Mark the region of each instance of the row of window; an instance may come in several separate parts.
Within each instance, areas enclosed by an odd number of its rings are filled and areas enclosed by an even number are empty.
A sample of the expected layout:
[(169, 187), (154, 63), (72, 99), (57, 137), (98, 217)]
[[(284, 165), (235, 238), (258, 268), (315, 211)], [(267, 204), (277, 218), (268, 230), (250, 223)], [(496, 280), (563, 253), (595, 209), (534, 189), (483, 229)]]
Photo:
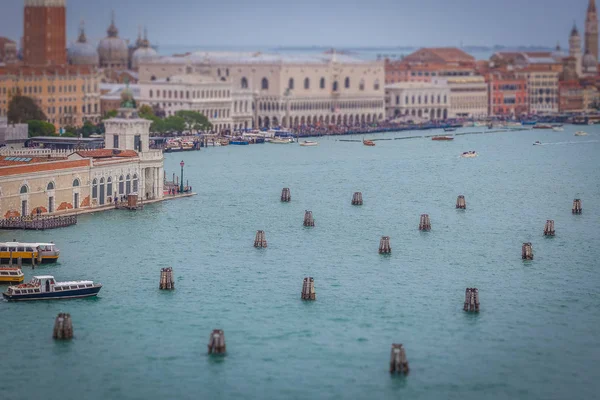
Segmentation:
[[(295, 102), (290, 105), (290, 111), (326, 110), (347, 109), (382, 108), (384, 105), (382, 101), (343, 101), (335, 103), (325, 102)], [(259, 111), (263, 112), (280, 111), (285, 111), (286, 109), (285, 103), (271, 102), (259, 102), (258, 107)]]
[[(20, 91), (25, 95), (43, 94), (43, 86), (25, 86)], [(74, 93), (78, 91), (76, 85), (67, 85), (65, 86), (58, 86), (58, 93)], [(15, 86), (7, 90), (6, 86), (0, 89), (0, 93), (4, 95), (8, 93), (11, 94), (16, 94), (20, 88)], [(91, 85), (81, 85), (81, 92), (88, 93), (92, 92)], [(47, 87), (47, 91), (50, 95), (57, 92), (57, 86), (51, 85)], [(95, 83), (93, 93), (98, 93), (98, 85)]]
[[(188, 90), (184, 92), (183, 90), (178, 91), (176, 90), (162, 90), (162, 97), (160, 90), (156, 90), (156, 98), (171, 99), (171, 98), (176, 99), (187, 99), (222, 98), (226, 98), (230, 97), (230, 90), (202, 90), (190, 91)], [(152, 89), (149, 92), (149, 98), (153, 98), (155, 93)]]
[[(447, 95), (442, 95), (444, 96), (438, 94), (437, 97), (432, 94), (431, 96), (425, 95), (424, 96), (418, 95), (419, 96), (411, 95), (409, 103), (409, 96), (405, 96), (405, 104), (428, 104), (430, 99), (431, 104), (435, 104), (436, 97), (437, 99), (437, 104), (447, 104)], [(396, 104), (400, 104), (400, 97), (398, 94), (396, 97)]]
[[(105, 195), (108, 197), (113, 195), (113, 181), (112, 177), (107, 177), (106, 182), (103, 176), (100, 180), (94, 178), (92, 182), (92, 199), (98, 199), (99, 193), (103, 201)], [(138, 190), (138, 177), (135, 173), (132, 180), (132, 176), (128, 174), (125, 178), (122, 174), (118, 179), (118, 195), (127, 195), (131, 193), (136, 193)], [(104, 186), (106, 186), (106, 190), (104, 190)]]
[[(269, 81), (265, 76), (261, 81), (261, 90), (269, 90)], [(246, 77), (242, 77), (240, 84), (242, 89), (248, 89), (248, 81)], [(319, 89), (326, 89), (326, 79), (322, 77), (319, 82)], [(304, 79), (304, 90), (310, 90), (310, 80), (308, 77)], [(349, 77), (344, 78), (344, 88), (349, 89), (351, 86), (351, 82)], [(289, 78), (288, 83), (288, 89), (293, 90), (295, 85), (294, 78)], [(332, 91), (337, 92), (339, 89), (339, 84), (336, 79), (332, 84)], [(376, 80), (373, 86), (374, 90), (380, 90), (380, 85), (379, 80)], [(359, 84), (359, 90), (363, 91), (365, 89), (365, 85), (364, 80), (361, 80)]]

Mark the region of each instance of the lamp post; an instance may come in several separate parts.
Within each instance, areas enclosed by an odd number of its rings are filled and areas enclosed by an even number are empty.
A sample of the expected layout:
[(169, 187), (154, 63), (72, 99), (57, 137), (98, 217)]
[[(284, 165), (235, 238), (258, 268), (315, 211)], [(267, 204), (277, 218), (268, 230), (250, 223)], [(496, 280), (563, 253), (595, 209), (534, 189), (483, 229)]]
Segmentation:
[(181, 172), (180, 189), (180, 193), (183, 193), (184, 191), (183, 171), (184, 166), (184, 162), (183, 159), (180, 163), (181, 168)]

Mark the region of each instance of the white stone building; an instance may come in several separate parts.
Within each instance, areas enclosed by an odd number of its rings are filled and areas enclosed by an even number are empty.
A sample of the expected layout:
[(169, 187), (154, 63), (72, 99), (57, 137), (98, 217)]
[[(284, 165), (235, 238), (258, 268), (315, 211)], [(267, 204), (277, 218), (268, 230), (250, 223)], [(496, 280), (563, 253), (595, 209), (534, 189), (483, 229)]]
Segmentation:
[(483, 76), (465, 76), (463, 77), (449, 77), (447, 81), (450, 92), (450, 106), (448, 118), (484, 118), (488, 116), (488, 87)]
[(445, 80), (437, 80), (429, 82), (402, 82), (386, 85), (385, 89), (386, 95), (386, 114), (388, 119), (393, 119), (405, 117), (409, 119), (413, 116), (420, 120), (442, 120), (447, 118), (449, 107), (450, 109), (450, 90)]
[(533, 114), (556, 113), (559, 111), (559, 72), (545, 69), (536, 71), (534, 66), (515, 72), (515, 75), (519, 78), (523, 78), (527, 79), (528, 96), (529, 104), (529, 112)]
[[(286, 56), (275, 54), (253, 53), (194, 53), (183, 56), (164, 57), (141, 63), (139, 70), (140, 82), (150, 82), (185, 74), (208, 75), (219, 81), (230, 84), (232, 93), (248, 90), (252, 95), (252, 125), (256, 127), (281, 126), (287, 127), (305, 124), (353, 124), (383, 120), (385, 111), (384, 96), (384, 62), (365, 61), (334, 53), (303, 56)], [(245, 101), (250, 97), (246, 95), (241, 99), (245, 113)], [(237, 101), (233, 98), (233, 110)], [(231, 128), (239, 128), (239, 122)]]

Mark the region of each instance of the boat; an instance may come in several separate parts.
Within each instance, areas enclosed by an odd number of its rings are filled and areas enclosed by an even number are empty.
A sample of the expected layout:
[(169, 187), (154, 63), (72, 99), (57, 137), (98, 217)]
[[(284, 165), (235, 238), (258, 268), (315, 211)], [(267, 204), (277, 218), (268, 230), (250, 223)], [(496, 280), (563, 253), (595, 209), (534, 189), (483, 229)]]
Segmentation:
[(539, 145), (543, 144), (539, 141), (537, 141), (532, 144), (534, 145)]
[(0, 283), (19, 283), (24, 281), (24, 275), (22, 271), (19, 267), (0, 267)]
[(560, 132), (564, 131), (564, 128), (561, 126), (553, 126), (552, 130), (556, 132)]
[(535, 124), (534, 126), (533, 124), (533, 129), (553, 129), (553, 126), (549, 124)]
[(449, 128), (444, 128), (444, 131), (447, 132), (452, 132), (456, 131), (456, 128), (448, 127)]
[(29, 283), (9, 286), (7, 290), (1, 294), (7, 301), (21, 301), (42, 300), (79, 298), (96, 296), (103, 285), (89, 280), (79, 281), (56, 282), (53, 276), (49, 275), (35, 276)]
[(278, 144), (287, 144), (292, 143), (294, 142), (293, 138), (285, 138), (273, 137), (269, 142), (269, 143)]
[(240, 140), (234, 140), (229, 142), (230, 145), (248, 145), (249, 143), (248, 141)]
[(582, 131), (578, 131), (573, 135), (578, 136), (587, 136), (588, 134), (586, 132)]
[(450, 136), (436, 136), (432, 137), (432, 140), (437, 141), (449, 141), (454, 140), (454, 137)]
[(522, 127), (523, 124), (519, 122), (507, 122), (506, 125), (507, 128), (515, 128)]
[(52, 263), (58, 260), (60, 252), (54, 243), (35, 243), (13, 242), (0, 242), (0, 262), (5, 263), (9, 262), (12, 256), (13, 261), (21, 257), (23, 262), (31, 263), (32, 257), (35, 259), (36, 263)]
[(375, 146), (375, 143), (371, 140), (363, 140), (363, 145), (368, 146)]
[(537, 121), (529, 120), (525, 120), (520, 122), (523, 124), (521, 125), (534, 126), (537, 124)]
[(303, 141), (299, 143), (301, 147), (302, 146), (318, 146), (318, 142), (314, 141)]
[(466, 152), (463, 152), (461, 156), (463, 158), (473, 158), (478, 156), (478, 154), (474, 151), (470, 151)]

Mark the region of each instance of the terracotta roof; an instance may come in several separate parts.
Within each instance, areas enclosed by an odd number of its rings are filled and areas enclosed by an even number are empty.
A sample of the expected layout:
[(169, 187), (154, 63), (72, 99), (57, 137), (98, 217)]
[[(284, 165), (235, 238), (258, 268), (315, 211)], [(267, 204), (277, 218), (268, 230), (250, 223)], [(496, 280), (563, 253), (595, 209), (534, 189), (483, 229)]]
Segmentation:
[(24, 174), (29, 174), (39, 172), (74, 168), (90, 166), (90, 159), (84, 160), (69, 160), (50, 162), (9, 166), (0, 167), (0, 176), (6, 176)]
[(120, 158), (125, 158), (138, 157), (138, 153), (133, 150), (120, 150), (114, 151), (111, 149), (98, 149), (94, 150), (90, 150), (80, 151), (75, 152), (82, 157), (91, 158), (111, 158), (115, 157)]
[(402, 61), (398, 61), (394, 62), (391, 62), (385, 65), (386, 70), (401, 71), (465, 71), (473, 71), (472, 67), (460, 65), (455, 65), (449, 66), (446, 64), (440, 63), (436, 63), (410, 64), (406, 62)]
[(406, 56), (404, 59), (411, 62), (418, 61), (422, 58), (422, 56), (428, 53), (439, 58), (442, 62), (447, 63), (473, 63), (475, 60), (475, 58), (462, 50), (457, 48), (451, 47), (446, 48), (422, 48)]

